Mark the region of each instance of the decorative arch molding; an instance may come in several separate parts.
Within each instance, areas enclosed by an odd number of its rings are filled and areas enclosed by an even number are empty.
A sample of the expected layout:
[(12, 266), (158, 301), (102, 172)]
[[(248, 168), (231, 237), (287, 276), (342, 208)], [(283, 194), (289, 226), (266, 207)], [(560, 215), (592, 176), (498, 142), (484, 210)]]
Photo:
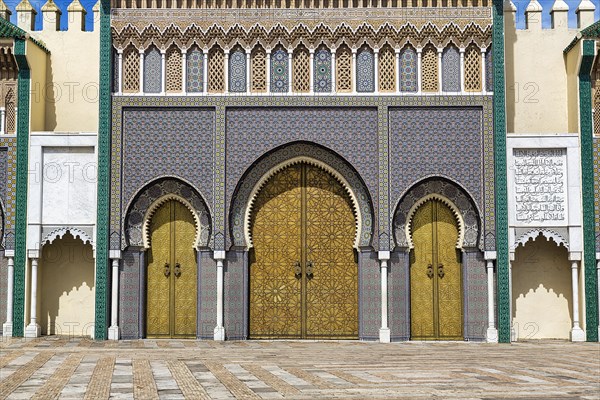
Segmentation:
[(244, 231), (247, 247), (253, 247), (250, 224), (255, 201), (264, 185), (275, 175), (286, 168), (296, 164), (305, 163), (319, 168), (327, 172), (335, 178), (343, 187), (346, 192), (350, 197), (356, 226), (356, 231), (354, 243), (354, 247), (358, 248), (361, 229), (361, 224), (360, 209), (356, 197), (346, 179), (331, 167), (324, 163), (311, 157), (301, 156), (295, 157), (283, 162), (272, 168), (263, 175), (251, 191), (250, 198), (244, 216)]
[(409, 248), (413, 247), (410, 231), (410, 225), (416, 209), (430, 199), (438, 199), (451, 208), (459, 224), (459, 237), (457, 241), (457, 248), (478, 248), (483, 251), (483, 236), (481, 232), (482, 223), (479, 212), (471, 197), (465, 189), (449, 179), (441, 177), (431, 177), (412, 186), (401, 199), (396, 206), (393, 221), (394, 240), (397, 247)]
[(569, 241), (563, 237), (560, 233), (554, 230), (546, 228), (536, 228), (527, 231), (518, 237), (518, 238), (513, 245), (511, 251), (515, 251), (519, 245), (525, 246), (530, 240), (534, 242), (536, 238), (541, 235), (547, 239), (555, 242), (558, 246), (563, 245), (569, 251)]
[(79, 228), (73, 227), (62, 227), (54, 229), (47, 233), (42, 237), (41, 243), (41, 247), (47, 244), (51, 244), (57, 239), (62, 239), (66, 233), (70, 233), (75, 239), (79, 239), (85, 244), (90, 244), (95, 251), (95, 243), (93, 239), (93, 235), (88, 234), (85, 230)]
[(303, 162), (316, 166), (328, 172), (341, 183), (350, 196), (357, 225), (357, 235), (355, 239), (355, 246), (369, 246), (372, 240), (374, 215), (369, 193), (361, 178), (349, 163), (333, 152), (316, 144), (308, 143), (294, 143), (279, 148), (266, 155), (248, 170), (246, 172), (238, 184), (232, 200), (232, 207), (230, 213), (230, 227), (233, 246), (248, 248), (252, 246), (250, 234), (249, 223), (253, 204), (260, 190), (268, 180), (271, 177), (288, 166)]
[(121, 241), (122, 251), (129, 246), (136, 246), (147, 249), (150, 245), (150, 236), (149, 227), (152, 216), (160, 206), (169, 200), (175, 200), (180, 202), (192, 213), (196, 227), (196, 235), (194, 245), (196, 249), (203, 247), (211, 247), (211, 218), (207, 204), (201, 195), (188, 183), (178, 178), (166, 177), (148, 183), (135, 195), (126, 208), (127, 212), (123, 221), (123, 235)]
[(427, 202), (431, 200), (438, 200), (450, 208), (457, 222), (458, 228), (458, 236), (456, 244), (456, 249), (461, 249), (464, 243), (465, 225), (460, 211), (454, 203), (444, 196), (434, 193), (425, 196), (418, 200), (411, 208), (408, 213), (407, 220), (408, 221), (405, 225), (405, 235), (407, 239), (408, 247), (413, 250), (414, 244), (412, 238), (412, 226), (413, 218), (419, 208)]

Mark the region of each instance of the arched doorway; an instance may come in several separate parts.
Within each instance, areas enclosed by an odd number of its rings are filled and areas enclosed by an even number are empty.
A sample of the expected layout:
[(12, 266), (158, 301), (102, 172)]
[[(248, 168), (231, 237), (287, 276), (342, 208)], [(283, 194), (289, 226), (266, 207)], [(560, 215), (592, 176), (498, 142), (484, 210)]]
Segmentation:
[(93, 250), (92, 245), (79, 238), (75, 238), (71, 232), (68, 231), (51, 238), (51, 242), (43, 245), (39, 265), (38, 293), (41, 295), (39, 304), (40, 316), (41, 335), (88, 336), (93, 334), (95, 314), (95, 283)]
[(572, 305), (573, 297), (571, 271), (567, 248), (539, 234), (534, 240), (530, 239), (524, 244), (517, 247), (515, 253), (515, 260), (512, 264), (512, 296), (513, 318), (512, 325), (518, 339), (569, 339), (573, 324)]
[(328, 338), (351, 339), (358, 338), (358, 268), (354, 247), (356, 232), (356, 218), (350, 197), (343, 185), (331, 174), (320, 168), (303, 161), (286, 167), (267, 180), (254, 201), (250, 218), (250, 232), (253, 245), (250, 257), (249, 286), (250, 295), (249, 334), (250, 338)]
[(463, 340), (462, 291), (461, 265), (459, 252), (456, 248), (459, 232), (457, 221), (451, 209), (439, 199), (431, 198), (419, 206), (411, 220), (410, 227), (411, 235), (414, 247), (410, 255), (411, 327), (411, 339), (416, 340)]
[(174, 199), (170, 199), (159, 205), (151, 217), (149, 230), (150, 236), (150, 244), (147, 261), (146, 336), (150, 338), (171, 337), (196, 337), (197, 305), (197, 266), (194, 247), (196, 232), (195, 222), (192, 214), (184, 204)]

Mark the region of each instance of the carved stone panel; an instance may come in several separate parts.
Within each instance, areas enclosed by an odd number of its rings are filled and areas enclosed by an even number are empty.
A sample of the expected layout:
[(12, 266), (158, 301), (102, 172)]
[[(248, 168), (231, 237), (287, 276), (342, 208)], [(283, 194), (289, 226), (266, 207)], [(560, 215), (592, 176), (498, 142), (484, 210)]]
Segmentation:
[(567, 224), (567, 186), (566, 149), (551, 149), (545, 148), (529, 149), (515, 148), (513, 152), (514, 167), (512, 171), (513, 185), (513, 191), (512, 195), (515, 226), (559, 226)]

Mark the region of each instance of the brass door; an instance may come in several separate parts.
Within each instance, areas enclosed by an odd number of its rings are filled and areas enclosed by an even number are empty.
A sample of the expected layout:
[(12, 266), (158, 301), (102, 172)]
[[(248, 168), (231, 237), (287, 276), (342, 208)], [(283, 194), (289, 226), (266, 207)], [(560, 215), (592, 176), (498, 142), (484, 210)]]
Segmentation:
[(415, 214), (411, 225), (414, 250), (411, 254), (410, 280), (411, 284), (411, 338), (419, 340), (459, 340), (463, 338), (462, 327), (462, 309), (461, 266), (459, 254), (456, 248), (456, 242), (458, 238), (458, 229), (456, 220), (450, 209), (439, 200), (430, 200), (421, 206)]
[(147, 337), (196, 337), (196, 317), (197, 267), (193, 245), (196, 232), (193, 217), (183, 204), (173, 199), (164, 204), (155, 212), (150, 223), (151, 239), (151, 247), (148, 252), (146, 325)]
[(343, 187), (333, 176), (319, 168), (304, 164), (298, 164), (285, 169), (269, 180), (256, 199), (251, 220), (253, 248), (250, 270), (250, 337), (255, 338), (358, 338), (358, 270), (353, 247), (356, 227), (350, 199)]

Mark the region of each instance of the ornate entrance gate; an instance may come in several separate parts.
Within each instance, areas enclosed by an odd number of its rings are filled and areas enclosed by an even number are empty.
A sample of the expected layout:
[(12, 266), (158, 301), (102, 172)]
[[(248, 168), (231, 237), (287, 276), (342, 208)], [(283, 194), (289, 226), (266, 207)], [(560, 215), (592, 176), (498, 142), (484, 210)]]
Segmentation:
[(459, 255), (456, 246), (458, 235), (457, 221), (450, 209), (439, 200), (429, 200), (418, 209), (412, 220), (411, 228), (414, 247), (411, 257), (410, 279), (411, 283), (411, 338), (419, 340), (463, 340), (462, 325), (462, 308), (461, 267)]
[(343, 187), (332, 175), (317, 167), (302, 163), (288, 167), (267, 181), (254, 203), (251, 220), (253, 248), (251, 255), (250, 278), (250, 338), (358, 338), (358, 270), (353, 247), (356, 229), (356, 223), (349, 196)]
[(196, 234), (193, 216), (183, 204), (175, 200), (169, 200), (158, 208), (153, 216), (150, 224), (151, 242), (148, 258), (147, 283), (147, 337), (188, 337), (192, 338), (196, 337), (197, 267), (193, 245)]

